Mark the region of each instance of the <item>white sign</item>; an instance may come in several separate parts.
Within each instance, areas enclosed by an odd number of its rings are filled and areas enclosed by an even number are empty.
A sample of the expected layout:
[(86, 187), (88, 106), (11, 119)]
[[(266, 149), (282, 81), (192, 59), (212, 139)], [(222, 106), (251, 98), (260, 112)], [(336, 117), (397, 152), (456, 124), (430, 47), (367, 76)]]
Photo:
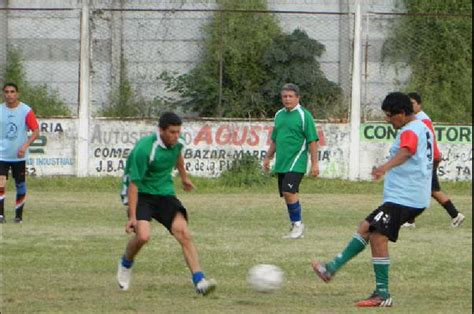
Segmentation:
[[(29, 175), (75, 175), (76, 158), (88, 158), (88, 175), (93, 176), (119, 176), (123, 174), (127, 157), (139, 139), (157, 130), (157, 123), (153, 121), (122, 121), (102, 119), (93, 119), (90, 124), (88, 156), (75, 156), (78, 120), (70, 119), (45, 119), (40, 121), (41, 129), (41, 137), (31, 146), (28, 162)], [(249, 154), (263, 161), (270, 144), (273, 125), (272, 121), (185, 121), (182, 134), (186, 143), (183, 153), (186, 168), (192, 176), (215, 177), (231, 167), (233, 160)], [(443, 154), (443, 160), (439, 169), (439, 177), (444, 180), (472, 180), (472, 126), (435, 126), (440, 149)], [(348, 178), (350, 128), (348, 124), (319, 123), (316, 128), (320, 139), (318, 153), (321, 178)], [(360, 171), (360, 179), (370, 180), (372, 168), (386, 161), (389, 148), (397, 133), (388, 124), (361, 124)]]

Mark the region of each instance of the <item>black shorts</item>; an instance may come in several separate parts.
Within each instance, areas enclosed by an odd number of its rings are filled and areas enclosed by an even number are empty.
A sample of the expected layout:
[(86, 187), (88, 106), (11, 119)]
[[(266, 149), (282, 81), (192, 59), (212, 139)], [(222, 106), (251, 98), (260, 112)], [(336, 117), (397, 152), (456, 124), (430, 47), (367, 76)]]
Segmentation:
[(376, 231), (388, 237), (390, 241), (395, 242), (397, 241), (400, 228), (404, 223), (420, 215), (424, 210), (424, 208), (415, 208), (388, 202), (383, 204), (364, 219), (370, 224), (369, 231)]
[(433, 167), (432, 180), (432, 184), (431, 186), (432, 192), (437, 192), (441, 191), (441, 189), (437, 173), (438, 165), (436, 162), (435, 165)]
[(142, 220), (151, 221), (152, 218), (156, 220), (168, 229), (171, 234), (171, 227), (174, 219), (177, 213), (182, 213), (185, 219), (188, 220), (186, 210), (180, 201), (174, 196), (161, 196), (142, 193), (138, 193), (138, 198), (136, 214), (136, 220)]
[(26, 161), (9, 162), (5, 161), (0, 161), (0, 176), (6, 176), (8, 179), (8, 175), (10, 168), (12, 173), (13, 177), (17, 183), (25, 182), (26, 170)]
[(304, 175), (303, 173), (290, 172), (288, 173), (278, 173), (278, 184), (280, 196), (283, 197), (283, 193), (291, 193), (295, 194), (299, 192), (299, 187)]

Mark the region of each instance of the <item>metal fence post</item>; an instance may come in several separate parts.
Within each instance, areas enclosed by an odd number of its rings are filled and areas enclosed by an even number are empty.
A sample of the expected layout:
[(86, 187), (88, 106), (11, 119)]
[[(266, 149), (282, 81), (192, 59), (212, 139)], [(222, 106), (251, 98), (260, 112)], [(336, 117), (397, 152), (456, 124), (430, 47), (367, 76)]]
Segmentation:
[(355, 14), (354, 37), (353, 69), (352, 78), (351, 116), (350, 121), (351, 128), (350, 137), (349, 180), (354, 181), (360, 179), (360, 132), (359, 134), (361, 114), (360, 112), (361, 106), (361, 50), (362, 46), (361, 41), (362, 23), (361, 0), (355, 0)]
[[(0, 68), (6, 65), (7, 59), (7, 54), (8, 34), (8, 15), (7, 10), (0, 10)], [(5, 0), (0, 0), (0, 8), (8, 8), (8, 2)]]
[(89, 0), (82, 0), (80, 50), (80, 95), (78, 131), (77, 149), (75, 158), (77, 167), (76, 174), (79, 177), (84, 177), (88, 175), (89, 147), (89, 137), (90, 95), (90, 55), (89, 8)]

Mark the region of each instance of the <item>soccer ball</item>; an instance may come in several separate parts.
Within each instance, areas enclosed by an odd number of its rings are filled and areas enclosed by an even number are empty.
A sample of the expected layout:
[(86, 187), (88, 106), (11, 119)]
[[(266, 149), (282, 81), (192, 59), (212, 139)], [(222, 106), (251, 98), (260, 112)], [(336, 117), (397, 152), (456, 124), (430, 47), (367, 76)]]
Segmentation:
[(259, 264), (252, 267), (249, 271), (247, 279), (248, 282), (252, 288), (259, 292), (271, 292), (280, 288), (284, 278), (284, 274), (282, 270), (278, 267), (274, 265), (266, 264)]

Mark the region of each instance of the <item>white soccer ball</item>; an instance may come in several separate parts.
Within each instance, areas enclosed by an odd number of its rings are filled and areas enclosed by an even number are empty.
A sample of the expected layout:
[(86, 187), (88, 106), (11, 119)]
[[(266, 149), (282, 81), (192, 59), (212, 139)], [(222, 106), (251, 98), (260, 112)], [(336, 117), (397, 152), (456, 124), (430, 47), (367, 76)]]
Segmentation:
[(247, 279), (252, 288), (259, 292), (271, 292), (280, 288), (284, 278), (284, 272), (278, 267), (274, 265), (266, 264), (259, 264), (252, 267), (249, 271)]

